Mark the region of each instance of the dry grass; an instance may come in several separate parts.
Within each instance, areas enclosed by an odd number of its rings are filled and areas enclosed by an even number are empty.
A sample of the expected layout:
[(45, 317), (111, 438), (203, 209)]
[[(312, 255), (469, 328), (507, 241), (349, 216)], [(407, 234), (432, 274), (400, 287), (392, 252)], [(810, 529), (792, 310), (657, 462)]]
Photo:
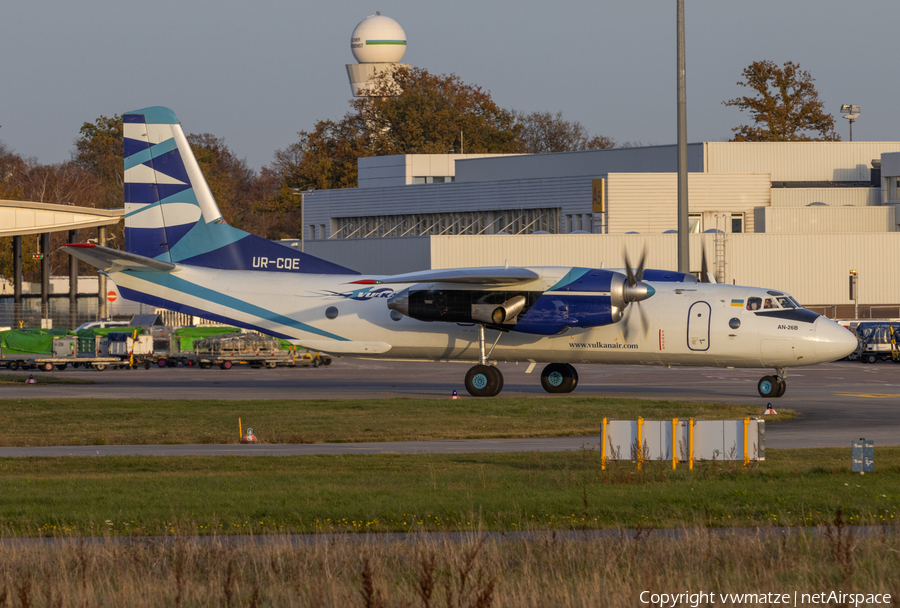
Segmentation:
[[(461, 541), (412, 536), (401, 542), (374, 540), (365, 536), (311, 540), (280, 536), (239, 542), (223, 538), (170, 537), (163, 539), (104, 539), (8, 540), (0, 545), (0, 606), (332, 606), (462, 608), (637, 606), (641, 592), (786, 593), (852, 592), (900, 594), (900, 537), (891, 527), (862, 537), (838, 522), (817, 533), (798, 532), (783, 536), (771, 530), (748, 536), (722, 536), (703, 530), (684, 530), (674, 539), (643, 529), (625, 531), (605, 540), (561, 540), (552, 535), (524, 541), (472, 535)], [(733, 605), (716, 597), (715, 605)]]

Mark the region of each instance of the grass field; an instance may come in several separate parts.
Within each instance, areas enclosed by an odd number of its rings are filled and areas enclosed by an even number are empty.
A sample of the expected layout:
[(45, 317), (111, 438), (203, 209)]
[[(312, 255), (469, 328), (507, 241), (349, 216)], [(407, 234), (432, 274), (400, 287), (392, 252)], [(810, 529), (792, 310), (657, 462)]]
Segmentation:
[[(1, 401), (6, 422), (0, 426), (0, 445), (7, 446), (238, 443), (238, 418), (264, 443), (308, 443), (582, 435), (600, 433), (602, 418), (664, 420), (674, 418), (737, 419), (762, 413), (762, 409), (751, 405), (622, 399), (578, 398), (458, 399), (286, 400), (262, 401), (148, 401), (139, 395), (131, 399), (68, 399), (64, 400), (8, 399)], [(779, 409), (779, 416), (768, 417), (769, 422), (792, 418), (795, 412)]]
[[(38, 373), (38, 379), (41, 384), (51, 384), (62, 385), (69, 384), (73, 385), (78, 384), (97, 384), (92, 380), (69, 377), (61, 377), (42, 373)], [(18, 385), (26, 383), (28, 376), (21, 373), (16, 374), (0, 373), (0, 386), (7, 385)]]
[(612, 462), (602, 471), (599, 453), (589, 450), (549, 453), (265, 457), (115, 457), (0, 459), (0, 535), (91, 534), (171, 534), (319, 532), (506, 530), (708, 526), (816, 525), (832, 517), (838, 508), (850, 524), (894, 524), (900, 516), (900, 447), (876, 450), (876, 473), (863, 476), (850, 474), (849, 449), (767, 450), (767, 461), (744, 469), (739, 462), (701, 462), (692, 473), (683, 465), (674, 473), (667, 462), (646, 463), (641, 472), (631, 462)]
[[(723, 537), (701, 530), (684, 532), (676, 539), (625, 531), (618, 537), (597, 541), (561, 541), (552, 537), (526, 541), (485, 540), (474, 534), (461, 542), (427, 540), (378, 544), (354, 537), (302, 545), (282, 536), (259, 543), (203, 542), (193, 538), (175, 538), (166, 542), (84, 543), (74, 540), (45, 544), (0, 543), (0, 604), (28, 606), (122, 606), (137, 607), (178, 606), (282, 606), (395, 608), (544, 608), (622, 608), (649, 605), (650, 593), (713, 593), (713, 600), (688, 597), (677, 606), (775, 605), (772, 601), (733, 600), (733, 594), (789, 594), (788, 603), (779, 596), (779, 604), (801, 605), (895, 605), (900, 592), (900, 535), (889, 533), (860, 538), (849, 528), (834, 524), (822, 534), (802, 534)], [(834, 592), (863, 594), (863, 602), (809, 601), (804, 595)], [(879, 593), (878, 604), (864, 598)]]

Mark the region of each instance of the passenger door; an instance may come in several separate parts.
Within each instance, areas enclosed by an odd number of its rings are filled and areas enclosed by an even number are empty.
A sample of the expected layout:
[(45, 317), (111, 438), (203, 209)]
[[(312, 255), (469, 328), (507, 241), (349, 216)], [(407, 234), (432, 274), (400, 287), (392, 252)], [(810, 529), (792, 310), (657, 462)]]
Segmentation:
[(690, 350), (695, 351), (707, 351), (709, 348), (709, 342), (711, 309), (709, 304), (705, 302), (696, 302), (689, 309), (687, 329), (687, 343)]

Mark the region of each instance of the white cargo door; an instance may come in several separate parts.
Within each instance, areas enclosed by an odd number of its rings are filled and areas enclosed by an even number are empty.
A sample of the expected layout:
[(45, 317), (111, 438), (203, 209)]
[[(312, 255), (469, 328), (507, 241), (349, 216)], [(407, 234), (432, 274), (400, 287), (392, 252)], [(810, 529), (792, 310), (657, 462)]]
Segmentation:
[(689, 310), (687, 329), (687, 342), (691, 351), (706, 351), (709, 347), (709, 340), (711, 309), (708, 303), (704, 302), (695, 302)]

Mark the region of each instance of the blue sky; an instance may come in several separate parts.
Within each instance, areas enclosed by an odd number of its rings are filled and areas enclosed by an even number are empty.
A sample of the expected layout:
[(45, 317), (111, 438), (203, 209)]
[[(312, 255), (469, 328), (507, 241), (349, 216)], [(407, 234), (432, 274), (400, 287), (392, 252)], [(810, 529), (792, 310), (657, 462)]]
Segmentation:
[[(0, 91), (0, 140), (17, 152), (48, 163), (67, 160), (82, 122), (151, 105), (172, 107), (188, 133), (208, 132), (220, 137), (255, 169), (270, 162), (274, 151), (296, 141), (296, 131), (310, 129), (317, 119), (338, 118), (347, 112), (350, 90), (344, 65), (353, 62), (348, 40), (357, 22), (378, 11), (397, 20), (407, 32), (408, 47), (404, 62), (438, 73), (453, 73), (490, 91), (500, 106), (525, 111), (562, 111), (566, 119), (579, 121), (592, 132), (627, 141), (662, 144), (675, 142), (675, 1), (478, 2), (463, 0), (447, 3), (408, 0), (320, 2), (276, 0), (198, 0), (139, 2), (124, 0), (82, 0), (78, 3), (34, 0), (4, 3), (0, 13), (0, 49), (4, 58)], [(859, 103), (862, 114), (854, 125), (854, 140), (900, 140), (896, 31), (900, 20), (900, 3), (894, 0), (853, 3), (819, 0), (773, 1), (686, 0), (688, 140), (724, 141), (746, 115), (720, 102), (742, 93), (737, 85), (742, 69), (755, 60), (794, 61), (812, 74), (827, 111), (837, 115), (841, 103)], [(847, 120), (837, 119), (838, 132), (847, 139)]]

